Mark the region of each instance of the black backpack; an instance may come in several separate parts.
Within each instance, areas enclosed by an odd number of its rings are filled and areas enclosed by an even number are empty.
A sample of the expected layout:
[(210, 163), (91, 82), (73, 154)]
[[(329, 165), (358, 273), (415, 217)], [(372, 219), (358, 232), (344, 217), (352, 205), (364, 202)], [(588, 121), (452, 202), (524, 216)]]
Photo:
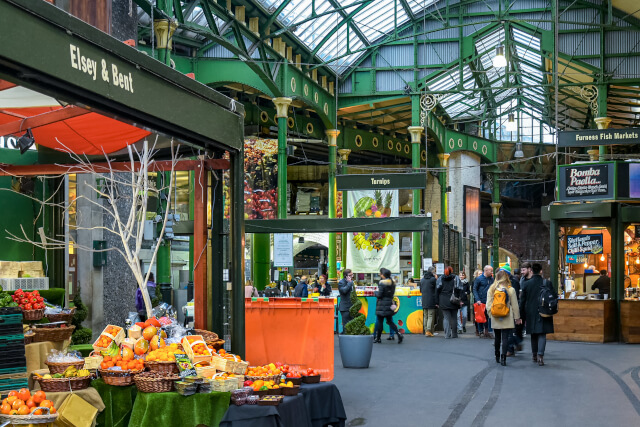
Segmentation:
[(538, 311), (541, 317), (550, 317), (558, 312), (558, 299), (557, 295), (546, 282), (541, 289), (539, 299), (539, 304)]

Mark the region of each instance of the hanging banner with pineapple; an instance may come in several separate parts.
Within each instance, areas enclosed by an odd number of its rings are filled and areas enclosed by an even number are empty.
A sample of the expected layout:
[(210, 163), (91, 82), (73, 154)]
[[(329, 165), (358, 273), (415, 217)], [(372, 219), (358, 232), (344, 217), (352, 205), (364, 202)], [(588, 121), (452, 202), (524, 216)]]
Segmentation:
[[(384, 267), (395, 273), (400, 272), (399, 255), (398, 232), (390, 233), (382, 230), (378, 232), (353, 232), (348, 234), (347, 261), (347, 267), (358, 273), (378, 273), (380, 269)], [(377, 218), (398, 217), (398, 190), (363, 190), (361, 191), (347, 191), (347, 218)]]

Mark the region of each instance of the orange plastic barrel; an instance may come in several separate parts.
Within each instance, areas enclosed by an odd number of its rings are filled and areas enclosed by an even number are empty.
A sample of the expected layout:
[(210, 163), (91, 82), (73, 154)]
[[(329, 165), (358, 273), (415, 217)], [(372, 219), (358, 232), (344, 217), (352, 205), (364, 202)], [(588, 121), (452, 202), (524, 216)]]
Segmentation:
[(322, 381), (331, 381), (334, 375), (334, 302), (332, 298), (246, 298), (245, 304), (246, 359), (252, 366), (278, 362), (295, 366), (301, 369), (312, 368), (320, 372)]

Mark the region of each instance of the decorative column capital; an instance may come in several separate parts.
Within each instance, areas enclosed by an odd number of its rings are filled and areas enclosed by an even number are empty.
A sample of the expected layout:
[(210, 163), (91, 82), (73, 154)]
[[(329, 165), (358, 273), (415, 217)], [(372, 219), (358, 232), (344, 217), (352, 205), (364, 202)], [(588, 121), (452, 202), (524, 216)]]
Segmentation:
[(500, 209), (502, 205), (502, 203), (495, 203), (491, 202), (490, 205), (492, 209), (492, 215), (498, 216), (500, 212)]
[(598, 117), (593, 120), (597, 124), (597, 128), (602, 130), (604, 129), (608, 129), (611, 122), (612, 122), (612, 118), (606, 117)]
[(283, 97), (272, 98), (277, 110), (276, 118), (287, 118), (288, 116), (288, 106), (291, 104), (292, 100), (291, 98)]
[(450, 155), (449, 153), (440, 153), (442, 154), (438, 154), (437, 156), (439, 159), (442, 167), (448, 167), (448, 162)]
[(178, 26), (177, 22), (172, 21), (159, 19), (160, 20), (154, 20), (154, 32), (156, 37), (157, 43), (156, 48), (161, 49), (172, 49), (172, 37), (174, 33)]
[(338, 152), (339, 156), (340, 154), (341, 161), (345, 162), (348, 161), (349, 153), (350, 155), (351, 151), (350, 149), (339, 149)]
[(336, 129), (327, 129), (325, 132), (328, 138), (328, 145), (331, 146), (337, 146), (337, 138), (340, 133), (340, 130)]
[(423, 130), (424, 132), (424, 127), (420, 126), (411, 126), (407, 128), (409, 132), (411, 137), (411, 142), (414, 143), (420, 143), (421, 141), (421, 137)]

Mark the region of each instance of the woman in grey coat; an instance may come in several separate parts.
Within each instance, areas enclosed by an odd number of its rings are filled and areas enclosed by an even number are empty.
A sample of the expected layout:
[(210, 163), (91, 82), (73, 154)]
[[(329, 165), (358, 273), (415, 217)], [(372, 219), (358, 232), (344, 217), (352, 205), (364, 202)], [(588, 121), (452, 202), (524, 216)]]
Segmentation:
[(458, 337), (456, 328), (457, 324), (457, 313), (461, 306), (461, 302), (455, 304), (450, 301), (453, 294), (456, 298), (460, 298), (462, 287), (460, 280), (453, 272), (453, 268), (449, 266), (445, 268), (445, 274), (441, 276), (437, 279), (436, 290), (436, 296), (437, 306), (443, 311), (444, 323), (445, 339), (454, 338)]

